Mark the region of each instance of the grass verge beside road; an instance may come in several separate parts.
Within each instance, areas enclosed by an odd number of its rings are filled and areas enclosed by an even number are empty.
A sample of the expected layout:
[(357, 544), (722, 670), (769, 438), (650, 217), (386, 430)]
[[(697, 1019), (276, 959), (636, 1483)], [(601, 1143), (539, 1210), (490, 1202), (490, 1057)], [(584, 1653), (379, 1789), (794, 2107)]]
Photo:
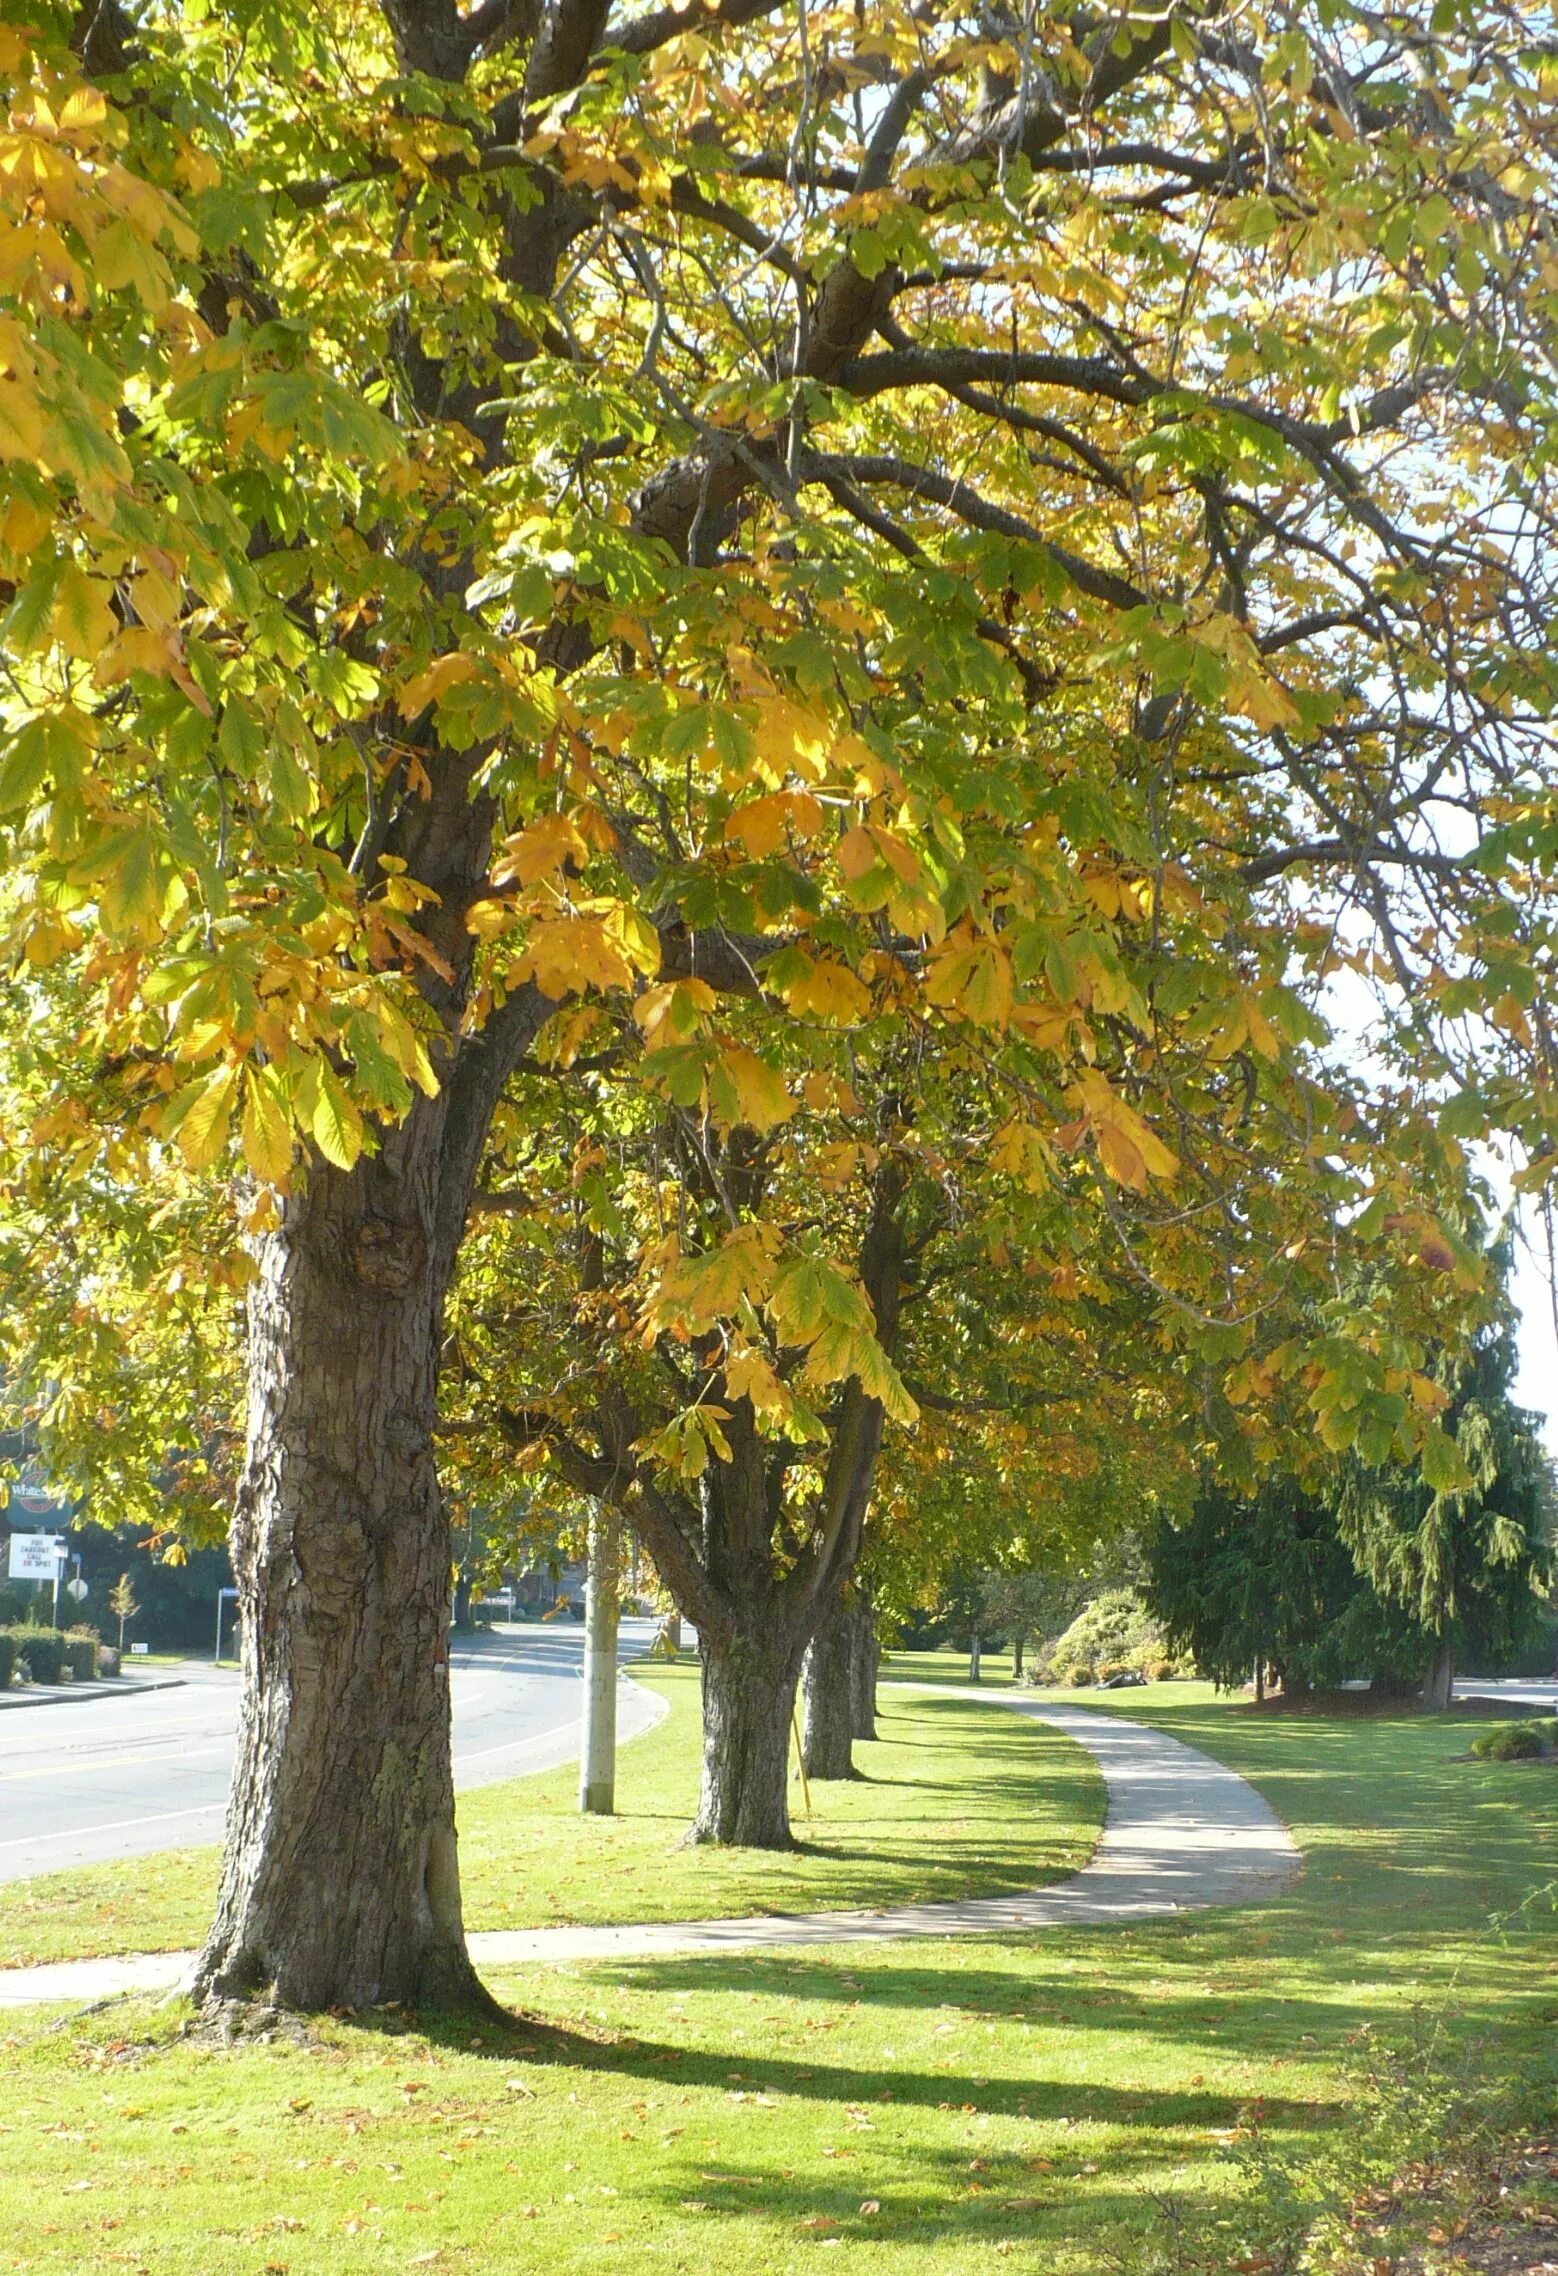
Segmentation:
[[(18, 2019), (0, 2060), (0, 2271), (49, 2276), (115, 2266), (159, 2276), (345, 2276), (417, 2268), (475, 2276), (721, 2270), (721, 2276), (796, 2276), (820, 2266), (834, 2276), (988, 2276), (999, 2257), (1046, 2276), (1128, 2276), (1282, 2266), (1294, 2228), (1373, 2161), (1384, 2171), (1410, 2137), (1396, 2106), (1463, 2064), (1521, 2077), (1533, 2105), (1551, 2101), (1558, 1995), (1553, 1912), (1533, 1896), (1555, 1873), (1555, 1790), (1519, 1766), (1463, 1762), (1464, 1732), (1446, 1719), (1263, 1719), (1176, 1686), (1075, 1700), (1140, 1716), (1245, 1771), (1287, 1817), (1307, 1854), (1304, 1881), (1275, 1904), (1097, 1930), (815, 1951), (674, 1956), (495, 1974), (494, 1989), (531, 2017), (512, 2038), (327, 2020), (316, 2045), (207, 2048), (180, 2039), (177, 2013), (131, 2004), (60, 2030)], [(1392, 2239), (1344, 2232), (1353, 2270), (1395, 2265)], [(1007, 1718), (970, 1706), (999, 1766)]]
[[(665, 1721), (623, 1750), (618, 1766), (618, 1817), (581, 1818), (574, 1767), (463, 1793), (458, 1804), (466, 1923), (472, 1929), (680, 1919), (725, 1914), (886, 1905), (1029, 1889), (1085, 1864), (1103, 1820), (1103, 1786), (1087, 1755), (1053, 1733), (955, 1701), (884, 1693), (879, 1739), (857, 1749), (864, 1779), (812, 1787), (814, 1817), (806, 1821), (798, 1785), (791, 1793), (799, 1850), (787, 1855), (679, 1846), (696, 1801), (700, 1746), (697, 1668), (687, 1664), (639, 1672), (671, 1701)], [(200, 1943), (215, 1899), (217, 1852), (205, 1847), (0, 1885), (0, 1967), (118, 1952), (174, 1950)]]

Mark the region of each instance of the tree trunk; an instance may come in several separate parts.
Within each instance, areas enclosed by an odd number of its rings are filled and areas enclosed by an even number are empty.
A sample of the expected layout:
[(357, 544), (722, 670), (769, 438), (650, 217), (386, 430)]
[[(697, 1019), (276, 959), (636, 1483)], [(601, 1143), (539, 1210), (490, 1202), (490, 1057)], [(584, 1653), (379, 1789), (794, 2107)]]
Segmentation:
[(874, 1613), (868, 1593), (858, 1592), (852, 1626), (851, 1689), (853, 1715), (853, 1735), (856, 1740), (874, 1740), (876, 1736), (876, 1703), (879, 1650)]
[(969, 1680), (978, 1683), (981, 1679), (981, 1638), (976, 1631), (971, 1638), (970, 1645)]
[(773, 1635), (770, 1624), (753, 1623), (729, 1635), (702, 1632), (703, 1767), (698, 1811), (690, 1840), (779, 1850), (793, 1846), (788, 1803), (789, 1751), (796, 1682), (805, 1640)]
[(1024, 1670), (1025, 1650), (1026, 1638), (1019, 1632), (1014, 1635), (1012, 1645), (1012, 1677), (1014, 1684), (1021, 1681)]
[(854, 1670), (858, 1637), (857, 1614), (854, 1606), (836, 1601), (814, 1633), (804, 1663), (802, 1758), (808, 1779), (845, 1780), (857, 1776), (852, 1754), (855, 1719)]
[(603, 1507), (597, 1509), (590, 1527), (587, 1576), (583, 1720), (579, 1808), (586, 1814), (613, 1815), (617, 1725), (617, 1642), (619, 1607), (619, 1533), (615, 1514)]
[(471, 1627), (472, 1582), (467, 1575), (461, 1574), (455, 1578), (452, 1621), (455, 1628), (463, 1631)]
[(248, 1444), (231, 1541), (242, 1616), (244, 1699), (218, 1911), (197, 1971), (200, 1993), (226, 1999), (272, 1990), (280, 2004), (306, 2009), (449, 2000), (476, 1990), (462, 1935), (449, 1738), (450, 1541), (431, 1450), (443, 1290), (431, 1254), (434, 1116), (415, 1114), (378, 1157), (348, 1174), (315, 1165), (287, 1203), (282, 1227), (265, 1237), (249, 1298), (250, 1404)]
[(1454, 1657), (1453, 1643), (1446, 1637), (1436, 1645), (1423, 1687), (1423, 1704), (1431, 1712), (1447, 1712), (1453, 1703)]

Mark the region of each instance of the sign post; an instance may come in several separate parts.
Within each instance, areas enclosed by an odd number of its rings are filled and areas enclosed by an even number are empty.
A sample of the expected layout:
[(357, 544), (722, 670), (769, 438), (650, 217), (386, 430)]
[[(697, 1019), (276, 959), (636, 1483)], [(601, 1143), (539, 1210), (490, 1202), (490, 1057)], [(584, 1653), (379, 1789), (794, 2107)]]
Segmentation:
[(221, 1665), (225, 1606), (231, 1601), (236, 1601), (239, 1592), (236, 1587), (224, 1587), (218, 1590), (217, 1603), (215, 1665)]
[(10, 1537), (8, 1567), (9, 1578), (33, 1580), (52, 1583), (53, 1626), (58, 1627), (58, 1599), (60, 1578), (66, 1555), (66, 1543), (63, 1536), (33, 1532), (15, 1532)]

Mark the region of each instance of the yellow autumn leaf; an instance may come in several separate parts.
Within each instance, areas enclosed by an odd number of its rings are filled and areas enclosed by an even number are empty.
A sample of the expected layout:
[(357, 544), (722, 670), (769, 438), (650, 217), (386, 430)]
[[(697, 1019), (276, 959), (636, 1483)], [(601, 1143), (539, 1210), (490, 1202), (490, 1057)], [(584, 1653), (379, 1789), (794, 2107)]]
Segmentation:
[(961, 929), (943, 943), (928, 967), (925, 992), (929, 1001), (961, 1015), (980, 1027), (1003, 1029), (1011, 1016), (1014, 985), (1010, 963), (1001, 944), (985, 935), (972, 938)]
[(189, 1101), (177, 1114), (174, 1142), (187, 1165), (194, 1170), (207, 1168), (220, 1156), (228, 1136), (237, 1082), (237, 1067), (224, 1064), (193, 1086), (182, 1096)]
[(57, 644), (69, 655), (86, 662), (94, 661), (118, 633), (119, 626), (110, 604), (110, 588), (105, 580), (89, 575), (75, 560), (66, 563), (57, 584), (50, 629)]
[(725, 1394), (733, 1402), (747, 1398), (757, 1414), (781, 1423), (787, 1423), (795, 1413), (794, 1398), (764, 1353), (745, 1345), (737, 1345), (727, 1355), (723, 1369)]
[(776, 787), (791, 773), (816, 781), (826, 772), (826, 757), (835, 737), (827, 719), (810, 716), (785, 697), (768, 697), (759, 702), (751, 740), (759, 774)]
[(869, 1016), (872, 1009), (871, 993), (848, 967), (835, 959), (804, 959), (804, 968), (780, 990), (790, 1011), (799, 1017), (811, 1016), (842, 1023), (856, 1024)]
[(38, 398), (31, 387), (14, 378), (0, 378), (0, 459), (35, 464), (44, 449), (44, 423)]
[(713, 989), (705, 981), (695, 977), (653, 985), (643, 990), (633, 1004), (633, 1017), (651, 1050), (687, 1040), (698, 1033), (708, 1015), (715, 1010), (718, 1000)]
[(478, 674), (477, 660), (466, 653), (457, 651), (434, 660), (424, 670), (402, 684), (397, 697), (398, 707), (405, 718), (414, 719), (431, 704), (437, 702), (450, 687), (472, 679)]
[(525, 888), (566, 869), (581, 873), (587, 862), (588, 848), (576, 824), (565, 815), (554, 813), (540, 817), (506, 839), (491, 874), (495, 887), (515, 881)]
[(808, 792), (775, 792), (747, 802), (728, 817), (725, 826), (725, 838), (739, 842), (753, 858), (762, 859), (784, 845), (789, 835), (804, 840), (818, 836), (826, 819), (821, 804)]
[(708, 1081), (709, 1105), (716, 1124), (725, 1131), (747, 1125), (762, 1136), (795, 1113), (795, 1103), (778, 1071), (745, 1047), (733, 1046), (726, 1049), (710, 1070)]
[(602, 991), (633, 986), (633, 968), (621, 945), (611, 937), (605, 922), (600, 917), (568, 914), (533, 924), (526, 946), (514, 969), (516, 978), (532, 977), (543, 994), (555, 1001), (593, 986)]
[(92, 676), (101, 688), (110, 688), (133, 673), (140, 672), (160, 678), (171, 677), (176, 660), (165, 637), (146, 626), (131, 626), (117, 633), (93, 659)]
[(293, 1132), (276, 1077), (270, 1070), (251, 1067), (247, 1070), (240, 1126), (240, 1141), (245, 1162), (254, 1176), (267, 1183), (282, 1183), (290, 1172), (293, 1154)]

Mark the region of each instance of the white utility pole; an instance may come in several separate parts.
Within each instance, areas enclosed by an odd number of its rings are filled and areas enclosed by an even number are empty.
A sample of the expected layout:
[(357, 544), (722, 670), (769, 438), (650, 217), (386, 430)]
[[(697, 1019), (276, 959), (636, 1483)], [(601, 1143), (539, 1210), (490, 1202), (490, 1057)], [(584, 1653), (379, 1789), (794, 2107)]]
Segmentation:
[(579, 1808), (584, 1814), (614, 1814), (617, 1696), (617, 1640), (619, 1609), (619, 1534), (615, 1515), (599, 1506), (590, 1524), (586, 1590), (583, 1717)]

